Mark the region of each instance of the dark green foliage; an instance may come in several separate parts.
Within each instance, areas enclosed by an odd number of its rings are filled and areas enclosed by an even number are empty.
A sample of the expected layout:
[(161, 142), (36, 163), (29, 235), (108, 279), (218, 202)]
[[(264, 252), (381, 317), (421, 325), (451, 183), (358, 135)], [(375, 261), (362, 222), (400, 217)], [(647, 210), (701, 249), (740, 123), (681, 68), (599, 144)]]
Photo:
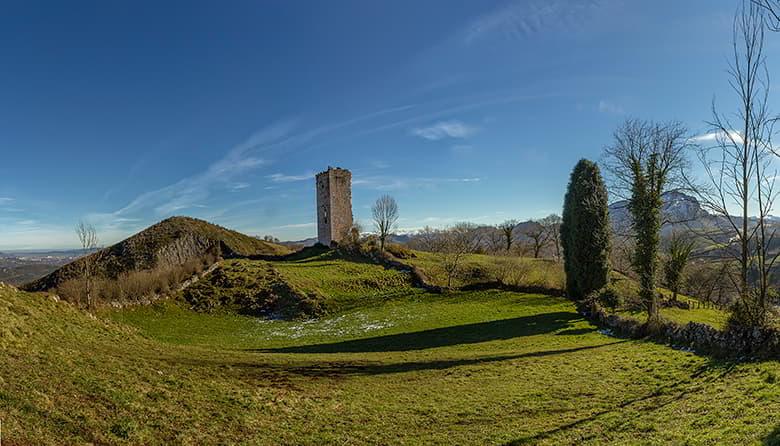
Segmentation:
[(614, 313), (616, 310), (622, 306), (624, 302), (622, 297), (618, 291), (614, 287), (608, 286), (598, 292), (598, 300), (601, 305), (609, 309)]
[(656, 280), (658, 261), (658, 248), (660, 243), (661, 209), (663, 203), (661, 197), (662, 185), (665, 180), (659, 175), (656, 160), (657, 156), (651, 154), (648, 164), (644, 166), (638, 162), (632, 167), (632, 173), (635, 179), (628, 205), (628, 209), (632, 216), (632, 227), (636, 241), (632, 265), (639, 278), (640, 288), (639, 294), (642, 301), (646, 303), (650, 317), (658, 317), (658, 311), (656, 291)]
[(565, 198), (561, 229), (561, 241), (563, 250), (567, 295), (574, 299), (581, 299), (594, 291), (602, 288), (608, 283), (609, 265), (610, 233), (607, 192), (597, 164), (582, 158), (573, 169)]
[(667, 249), (667, 256), (664, 265), (664, 273), (665, 285), (672, 293), (672, 300), (676, 300), (677, 294), (682, 286), (685, 278), (685, 268), (695, 245), (695, 241), (691, 239), (687, 239), (677, 234), (673, 234), (669, 241)]
[(660, 239), (662, 195), (670, 185), (683, 182), (683, 172), (686, 166), (685, 154), (690, 144), (686, 128), (679, 122), (658, 123), (629, 119), (616, 130), (613, 144), (604, 150), (605, 163), (613, 178), (615, 189), (629, 195), (628, 204), (635, 247), (632, 259), (632, 267), (639, 279), (640, 289), (639, 295), (647, 308), (649, 322), (655, 323), (660, 316), (658, 295), (656, 291), (656, 284)]

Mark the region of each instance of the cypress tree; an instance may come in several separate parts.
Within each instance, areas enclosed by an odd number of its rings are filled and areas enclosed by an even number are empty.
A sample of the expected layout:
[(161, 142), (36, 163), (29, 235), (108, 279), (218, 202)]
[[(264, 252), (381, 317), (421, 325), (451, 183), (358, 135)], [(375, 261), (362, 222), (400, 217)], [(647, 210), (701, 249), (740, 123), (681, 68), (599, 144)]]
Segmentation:
[(609, 267), (610, 233), (607, 192), (598, 165), (586, 159), (581, 159), (572, 172), (565, 198), (562, 218), (561, 237), (564, 259), (564, 267), (566, 274), (566, 291), (569, 298), (582, 299), (590, 293), (606, 286), (608, 282)]

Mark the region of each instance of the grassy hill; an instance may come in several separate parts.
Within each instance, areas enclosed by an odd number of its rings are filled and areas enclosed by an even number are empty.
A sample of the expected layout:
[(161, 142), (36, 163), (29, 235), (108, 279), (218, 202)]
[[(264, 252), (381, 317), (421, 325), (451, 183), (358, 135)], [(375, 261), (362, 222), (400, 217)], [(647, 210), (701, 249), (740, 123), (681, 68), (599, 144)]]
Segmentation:
[(775, 361), (742, 364), (717, 361), (652, 343), (619, 339), (601, 334), (564, 298), (502, 291), (479, 291), (432, 294), (411, 287), (393, 271), (341, 258), (324, 257), (268, 263), (305, 291), (323, 293), (331, 303), (331, 312), (321, 319), (292, 321), (260, 319), (228, 313), (199, 313), (173, 301), (101, 313), (95, 318), (41, 294), (0, 288), (0, 409), (4, 444), (304, 444), (695, 444), (779, 444), (780, 428), (775, 414), (780, 413), (780, 364)]
[[(221, 253), (224, 257), (240, 256), (285, 254), (289, 252), (287, 248), (251, 237), (201, 220), (187, 217), (172, 217), (156, 224), (116, 244), (87, 256), (93, 262), (96, 273), (99, 277), (113, 279), (124, 273), (167, 266), (180, 265), (210, 253)], [(27, 291), (42, 291), (54, 288), (67, 281), (79, 277), (84, 259), (78, 259), (37, 280), (24, 286)]]

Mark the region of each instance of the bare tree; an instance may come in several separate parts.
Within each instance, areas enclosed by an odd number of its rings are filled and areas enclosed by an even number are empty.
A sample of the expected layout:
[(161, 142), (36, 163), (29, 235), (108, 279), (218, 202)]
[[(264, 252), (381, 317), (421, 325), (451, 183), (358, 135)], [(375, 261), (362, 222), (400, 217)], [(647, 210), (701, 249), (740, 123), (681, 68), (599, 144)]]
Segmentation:
[(82, 266), (82, 271), (84, 284), (84, 296), (87, 302), (87, 308), (93, 309), (92, 292), (92, 286), (94, 271), (94, 258), (89, 255), (91, 251), (98, 247), (98, 239), (96, 230), (92, 224), (81, 221), (75, 226), (75, 231), (79, 239), (84, 255), (80, 261)]
[(712, 144), (699, 149), (698, 157), (705, 173), (703, 183), (690, 182), (704, 208), (720, 217), (723, 223), (706, 231), (700, 231), (701, 236), (725, 246), (720, 252), (724, 255), (724, 260), (736, 263), (738, 268), (725, 268), (738, 294), (738, 302), (734, 309), (732, 322), (746, 326), (762, 325), (766, 323), (769, 304), (770, 273), (778, 254), (771, 255), (769, 249), (776, 233), (767, 226), (767, 219), (777, 196), (774, 185), (776, 174), (771, 140), (776, 119), (768, 110), (769, 77), (765, 62), (764, 47), (764, 7), (758, 2), (745, 1), (736, 15), (733, 26), (733, 58), (730, 64), (730, 84), (737, 96), (739, 105), (735, 114), (725, 114), (718, 111), (714, 102), (712, 106), (713, 118), (710, 123)]
[(427, 226), (418, 231), (408, 244), (410, 248), (417, 250), (435, 253), (440, 251), (444, 239), (440, 234), (444, 231)]
[(504, 234), (500, 227), (496, 226), (494, 227), (488, 227), (485, 232), (486, 232), (486, 242), (488, 246), (489, 252), (493, 254), (497, 254), (505, 250), (505, 243)]
[(418, 232), (412, 244), (415, 248), (434, 253), (439, 259), (446, 276), (447, 287), (451, 287), (454, 278), (458, 276), (464, 257), (468, 254), (479, 250), (482, 240), (482, 235), (475, 224), (468, 223), (459, 223), (449, 228), (443, 230), (426, 227)]
[(560, 230), (562, 222), (562, 217), (556, 214), (552, 214), (539, 220), (538, 222), (543, 228), (547, 235), (548, 244), (552, 245), (554, 249), (554, 257), (556, 261), (559, 261), (561, 257), (561, 243)]
[(752, 0), (752, 3), (760, 9), (761, 9), (764, 14), (765, 25), (772, 31), (776, 32), (780, 32), (780, 0)]
[(476, 252), (479, 248), (482, 240), (482, 237), (476, 225), (464, 222), (457, 224), (443, 232), (444, 240), (442, 253), (442, 262), (444, 269), (447, 274), (447, 286), (449, 289), (452, 285), (452, 280), (458, 275), (461, 265), (463, 259), (467, 254)]
[(508, 253), (511, 249), (514, 239), (514, 231), (519, 223), (517, 220), (512, 219), (502, 222), (498, 227), (502, 232), (504, 236), (506, 249)]
[(658, 123), (629, 119), (618, 128), (614, 135), (614, 142), (604, 150), (605, 165), (612, 177), (612, 192), (619, 196), (628, 197), (628, 209), (632, 219), (631, 230), (635, 243), (632, 266), (640, 281), (640, 297), (645, 304), (648, 314), (648, 321), (655, 324), (660, 317), (656, 287), (661, 221), (662, 196), (672, 185), (681, 184), (686, 163), (685, 153), (691, 143), (685, 128), (680, 122)]
[(380, 243), (380, 249), (384, 250), (386, 241), (388, 237), (394, 228), (399, 217), (399, 213), (397, 204), (394, 198), (388, 195), (384, 195), (377, 199), (372, 208), (373, 219), (377, 230)]
[(523, 231), (523, 234), (530, 239), (532, 249), (534, 258), (539, 258), (541, 251), (549, 242), (549, 231), (541, 223), (531, 220)]

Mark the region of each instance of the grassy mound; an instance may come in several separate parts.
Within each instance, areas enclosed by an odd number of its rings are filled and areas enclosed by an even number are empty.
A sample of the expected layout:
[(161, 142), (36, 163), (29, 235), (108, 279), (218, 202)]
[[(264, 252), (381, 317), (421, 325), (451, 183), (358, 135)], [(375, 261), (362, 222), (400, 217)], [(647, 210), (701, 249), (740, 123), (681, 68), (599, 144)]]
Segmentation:
[[(224, 256), (279, 255), (289, 252), (287, 248), (264, 241), (197, 219), (186, 217), (172, 217), (154, 225), (127, 239), (90, 255), (89, 260), (93, 262), (95, 274), (101, 278), (115, 279), (121, 275), (134, 271), (151, 270), (176, 265), (181, 265), (209, 254), (213, 255), (220, 254)], [(64, 266), (50, 274), (25, 286), (27, 291), (44, 291), (57, 287), (63, 283), (80, 277), (84, 260), (79, 259)]]
[(315, 249), (291, 255), (284, 260), (269, 261), (244, 259), (234, 259), (221, 262), (216, 269), (182, 292), (182, 297), (194, 310), (207, 312), (222, 311), (235, 312), (241, 314), (289, 319), (310, 317), (357, 307), (372, 305), (402, 295), (419, 293), (412, 286), (409, 274), (375, 264), (361, 258), (349, 258), (338, 252), (325, 249)]
[(217, 311), (232, 311), (243, 314), (276, 318), (292, 318), (318, 315), (322, 313), (321, 298), (317, 293), (304, 291), (288, 283), (268, 262), (256, 260), (228, 260), (222, 262), (212, 271), (196, 283), (183, 291), (182, 296), (194, 310), (210, 312)]
[(329, 250), (324, 252), (315, 252), (311, 255), (290, 260), (270, 262), (273, 266), (288, 282), (301, 289), (323, 296), (323, 304), (328, 311), (335, 312), (357, 307), (372, 305), (403, 295), (417, 293), (412, 284), (412, 279), (408, 273), (376, 264), (359, 256), (352, 256)]

